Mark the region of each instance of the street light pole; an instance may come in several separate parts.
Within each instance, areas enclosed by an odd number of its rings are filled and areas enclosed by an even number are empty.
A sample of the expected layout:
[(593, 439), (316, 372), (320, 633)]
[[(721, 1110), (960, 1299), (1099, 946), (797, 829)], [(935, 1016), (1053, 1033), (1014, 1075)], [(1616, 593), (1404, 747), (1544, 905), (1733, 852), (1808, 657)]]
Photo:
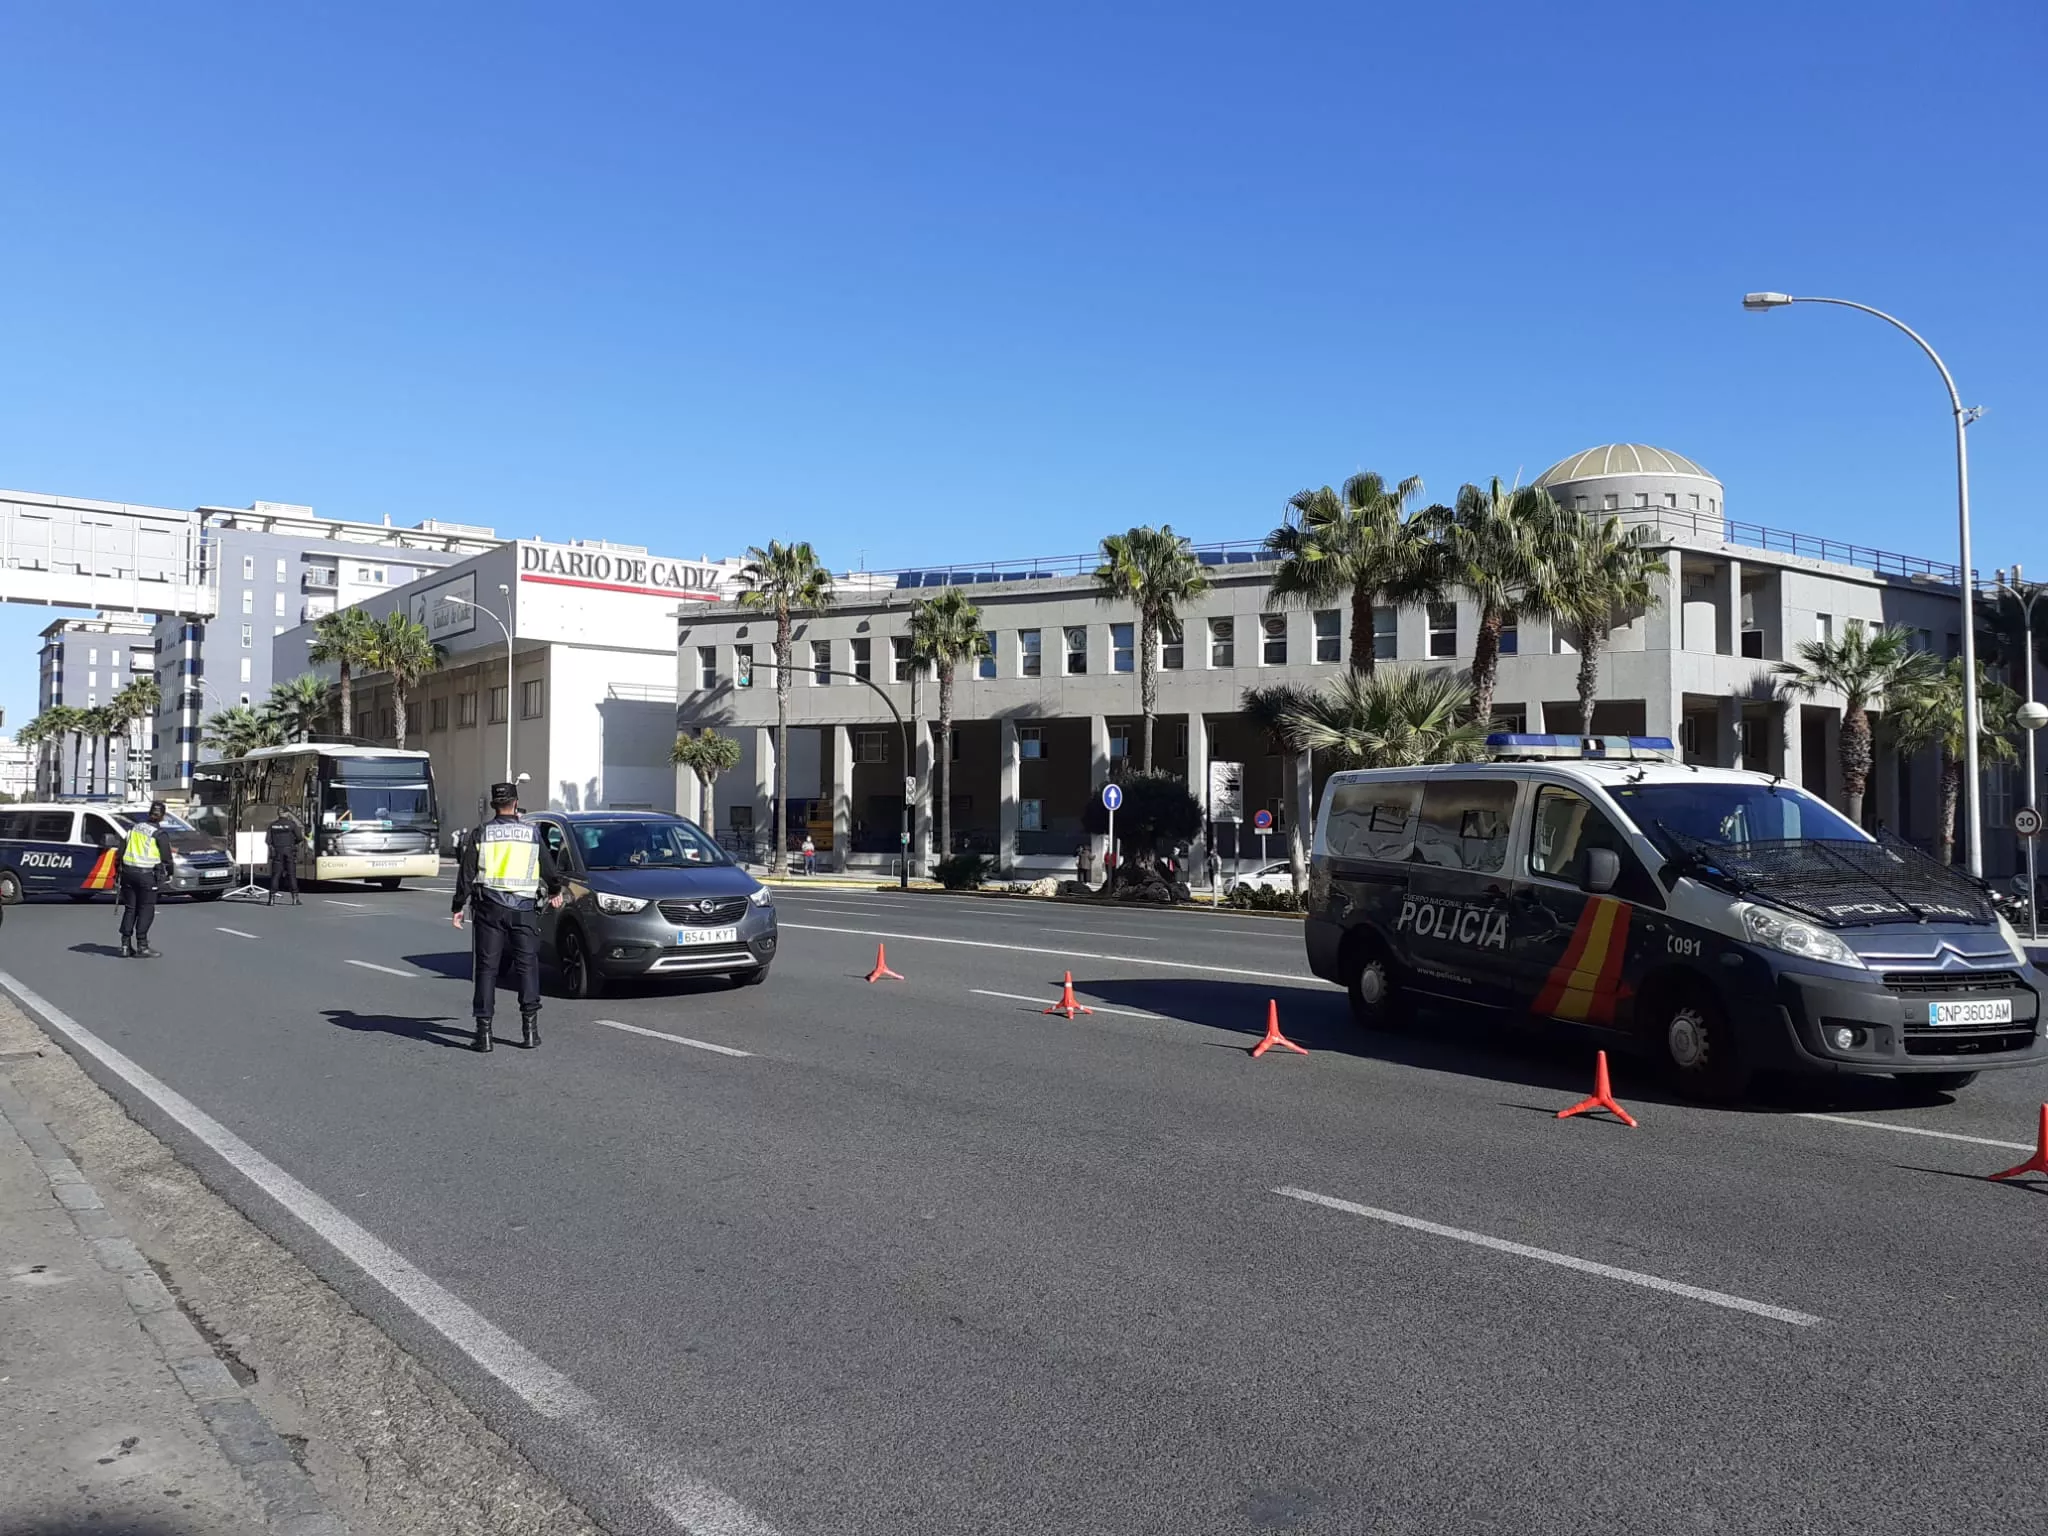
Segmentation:
[[(1997, 575), (2001, 593), (2009, 593), (2022, 610), (2026, 700), (2017, 717), (2025, 736), (2026, 809), (2037, 810), (2037, 791), (2035, 734), (2043, 722), (2044, 713), (2035, 699), (2033, 626), (2032, 615), (2034, 605), (2048, 589), (2037, 586), (2031, 593), (2026, 590), (2020, 566), (2016, 562), (2009, 574), (2002, 570)], [(2037, 834), (2025, 838), (2027, 897), (2031, 940), (2037, 942), (2040, 938), (2037, 899)]]
[[(513, 783), (514, 739), (514, 701), (510, 690), (515, 685), (513, 639), (508, 620), (501, 618), (493, 611), (469, 599), (446, 594), (441, 600), (467, 607), (492, 619), (505, 635), (507, 651), (507, 708), (504, 782)], [(510, 609), (508, 585), (501, 583), (497, 589), (507, 596), (508, 614)]]
[(1849, 300), (1755, 291), (1744, 296), (1743, 305), (1746, 310), (1763, 311), (1796, 303), (1818, 303), (1854, 309), (1885, 321), (1912, 339), (1938, 368), (1949, 396), (1953, 417), (1957, 464), (1963, 690), (1966, 828), (1969, 873), (1982, 877), (1981, 787), (1979, 777), (1979, 719), (1974, 628), (1974, 595), (1965, 428), (1981, 414), (1981, 408), (1964, 406), (1946, 364), (1921, 335), (1895, 317), (1880, 310)]

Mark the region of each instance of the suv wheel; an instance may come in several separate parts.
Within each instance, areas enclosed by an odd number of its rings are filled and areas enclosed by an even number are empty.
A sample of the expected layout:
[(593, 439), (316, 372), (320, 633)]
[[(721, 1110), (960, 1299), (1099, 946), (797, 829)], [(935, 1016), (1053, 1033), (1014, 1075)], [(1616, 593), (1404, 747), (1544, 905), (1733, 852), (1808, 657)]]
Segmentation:
[(1741, 1060), (1730, 1023), (1718, 1000), (1703, 987), (1693, 986), (1665, 992), (1646, 1016), (1646, 1024), (1659, 1045), (1674, 1083), (1686, 1096), (1709, 1102), (1727, 1102), (1740, 1097), (1748, 1085), (1751, 1073)]
[(19, 877), (12, 870), (0, 871), (0, 904), (10, 905), (19, 904), (23, 898), (23, 889)]
[(1349, 958), (1345, 970), (1345, 982), (1353, 1021), (1363, 1029), (1386, 1030), (1402, 1027), (1407, 1015), (1407, 1002), (1395, 974), (1393, 963), (1383, 947), (1375, 939), (1358, 944)]
[(576, 927), (564, 925), (560, 930), (557, 942), (557, 965), (565, 993), (570, 997), (581, 1000), (595, 999), (602, 995), (604, 981), (591, 962), (583, 937)]

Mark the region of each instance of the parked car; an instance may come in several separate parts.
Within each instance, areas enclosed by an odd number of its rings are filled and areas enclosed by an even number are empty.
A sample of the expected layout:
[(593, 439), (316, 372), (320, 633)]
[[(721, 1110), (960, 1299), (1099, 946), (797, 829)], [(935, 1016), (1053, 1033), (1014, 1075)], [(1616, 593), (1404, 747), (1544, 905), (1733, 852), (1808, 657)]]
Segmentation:
[[(13, 804), (0, 809), (0, 903), (13, 904), (33, 895), (64, 895), (81, 902), (114, 894), (118, 851), (131, 827), (146, 815), (144, 808), (50, 802)], [(172, 876), (164, 891), (214, 901), (231, 886), (234, 868), (228, 847), (173, 813), (165, 818), (160, 835), (172, 860)]]
[(578, 813), (547, 812), (532, 817), (555, 854), (567, 885), (561, 909), (541, 908), (542, 951), (571, 997), (596, 998), (609, 980), (648, 976), (721, 974), (744, 986), (766, 980), (779, 942), (772, 894), (692, 821), (663, 813), (595, 811)]
[(1292, 893), (1294, 887), (1291, 864), (1286, 859), (1278, 862), (1264, 865), (1253, 871), (1232, 877), (1227, 887), (1229, 891), (1258, 889)]

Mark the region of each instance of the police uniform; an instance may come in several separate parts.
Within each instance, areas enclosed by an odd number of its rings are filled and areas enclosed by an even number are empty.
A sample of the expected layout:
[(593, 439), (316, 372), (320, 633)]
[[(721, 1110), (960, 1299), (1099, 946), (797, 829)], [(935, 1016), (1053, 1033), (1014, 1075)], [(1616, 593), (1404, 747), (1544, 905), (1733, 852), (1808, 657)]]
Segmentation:
[(288, 888), (294, 905), (301, 904), (296, 872), (296, 852), (304, 839), (295, 821), (288, 814), (282, 813), (268, 827), (265, 834), (269, 860), (269, 902), (274, 903), (282, 886)]
[[(122, 910), (120, 933), (122, 956), (151, 958), (159, 954), (148, 943), (155, 913), (158, 886), (171, 875), (170, 850), (162, 835), (158, 819), (136, 820), (128, 832), (121, 850), (119, 877)], [(149, 818), (161, 818), (165, 808), (157, 802), (150, 807)]]
[(457, 868), (453, 911), (459, 915), (467, 905), (473, 925), (473, 1015), (476, 1025), (475, 1049), (490, 1051), (497, 979), (502, 962), (509, 952), (518, 989), (524, 1047), (539, 1046), (539, 902), (543, 894), (553, 897), (562, 887), (553, 854), (535, 826), (517, 816), (515, 787), (509, 784), (492, 785), (491, 802), (505, 805), (505, 811), (483, 822), (465, 838)]

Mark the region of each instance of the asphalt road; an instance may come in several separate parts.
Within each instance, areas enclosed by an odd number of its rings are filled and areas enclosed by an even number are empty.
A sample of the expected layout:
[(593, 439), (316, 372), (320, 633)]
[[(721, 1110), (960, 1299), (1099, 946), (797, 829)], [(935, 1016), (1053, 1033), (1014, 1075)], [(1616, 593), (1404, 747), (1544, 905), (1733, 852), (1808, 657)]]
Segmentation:
[[(168, 904), (153, 963), (116, 959), (111, 908), (38, 903), (6, 913), (3, 968), (211, 1117), (587, 1396), (576, 1412), (486, 1367), (281, 1207), (100, 1062), (94, 1073), (250, 1213), (434, 1367), (599, 1518), (624, 1531), (834, 1533), (1891, 1532), (2037, 1533), (2048, 1526), (2048, 1472), (2037, 1439), (2048, 1388), (2048, 1188), (1983, 1182), (2030, 1144), (2048, 1072), (1991, 1074), (1951, 1102), (1913, 1102), (1886, 1082), (1787, 1092), (1741, 1112), (1671, 1103), (1633, 1063), (1617, 1061), (1616, 1089), (1642, 1127), (1551, 1117), (1590, 1087), (1590, 1049), (1437, 1016), (1411, 1036), (1362, 1038), (1302, 961), (1299, 928), (1270, 920), (823, 890), (779, 893), (784, 952), (763, 988), (685, 981), (582, 1004), (550, 998), (542, 1051), (466, 1051), (468, 956), (441, 889), (323, 891), (302, 910)], [(1309, 1055), (1248, 1058), (1271, 998)], [(1066, 969), (1096, 1015), (1044, 1016)], [(878, 941), (905, 981), (866, 985)]]

